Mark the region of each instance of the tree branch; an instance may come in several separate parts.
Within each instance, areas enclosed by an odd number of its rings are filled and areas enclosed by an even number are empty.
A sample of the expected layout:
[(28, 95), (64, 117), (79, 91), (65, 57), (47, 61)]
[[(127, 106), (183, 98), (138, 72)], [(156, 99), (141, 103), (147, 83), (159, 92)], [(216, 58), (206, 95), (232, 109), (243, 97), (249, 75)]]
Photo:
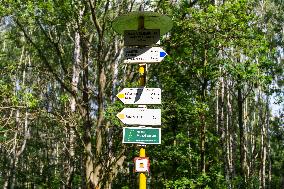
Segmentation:
[(89, 2), (89, 4), (91, 11), (92, 19), (98, 33), (101, 38), (102, 35), (102, 28), (100, 24), (96, 15), (95, 4), (97, 2), (95, 2), (91, 0), (87, 1)]
[(55, 48), (56, 54), (57, 54), (59, 58), (60, 64), (65, 74), (67, 74), (67, 70), (65, 66), (64, 65), (63, 56), (62, 58), (61, 52), (59, 48), (58, 42), (54, 42), (48, 34), (47, 34), (42, 25), (39, 21), (40, 20), (36, 19), (36, 22), (39, 26), (44, 35), (53, 46)]
[(20, 29), (24, 34), (25, 38), (29, 41), (28, 42), (32, 44), (32, 45), (36, 50), (39, 56), (49, 71), (61, 85), (65, 90), (69, 92), (72, 96), (76, 98), (76, 94), (63, 82), (59, 76), (52, 67), (49, 62), (46, 56), (45, 57), (43, 51), (39, 48), (27, 33), (23, 26), (16, 17), (15, 22), (19, 27)]

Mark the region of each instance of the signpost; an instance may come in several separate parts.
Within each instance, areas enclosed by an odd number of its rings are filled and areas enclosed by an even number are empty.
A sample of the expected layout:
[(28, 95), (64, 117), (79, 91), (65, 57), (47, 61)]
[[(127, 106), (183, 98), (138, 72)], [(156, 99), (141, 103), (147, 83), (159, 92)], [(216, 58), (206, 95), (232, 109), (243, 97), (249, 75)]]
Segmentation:
[[(132, 104), (136, 105), (143, 104), (143, 105), (150, 104), (161, 104), (161, 89), (157, 88), (145, 88), (146, 84), (146, 75), (147, 63), (158, 63), (162, 61), (167, 54), (161, 47), (150, 47), (156, 45), (160, 37), (171, 29), (173, 24), (169, 17), (155, 12), (140, 11), (138, 12), (132, 12), (121, 16), (115, 19), (112, 24), (115, 31), (121, 34), (124, 34), (124, 44), (129, 47), (124, 48), (124, 56), (125, 58), (124, 63), (130, 64), (137, 63), (139, 64), (139, 82), (140, 88), (125, 88), (116, 96), (125, 104)], [(123, 143), (136, 143), (140, 145), (139, 157), (135, 157), (135, 171), (139, 173), (139, 189), (146, 189), (146, 185), (147, 177), (145, 173), (150, 171), (150, 162), (148, 157), (146, 157), (145, 148), (146, 144), (161, 144), (161, 128), (137, 127), (123, 127)], [(133, 125), (161, 125), (161, 109), (133, 108), (124, 108), (117, 116), (124, 124)]]
[(149, 88), (141, 87), (139, 88), (125, 88), (116, 95), (124, 104), (135, 104), (139, 105), (144, 104), (161, 104), (161, 89), (159, 88)]
[(161, 144), (161, 128), (143, 127), (124, 127), (123, 130), (123, 143), (130, 143), (147, 144)]
[(158, 63), (162, 61), (166, 56), (167, 54), (162, 48), (158, 47), (146, 47), (142, 48), (134, 47), (128, 47), (124, 49), (124, 54), (125, 60), (124, 58), (124, 63)]
[(121, 112), (117, 114), (117, 116), (124, 124), (131, 125), (161, 125), (161, 109), (156, 109), (138, 108), (124, 108)]

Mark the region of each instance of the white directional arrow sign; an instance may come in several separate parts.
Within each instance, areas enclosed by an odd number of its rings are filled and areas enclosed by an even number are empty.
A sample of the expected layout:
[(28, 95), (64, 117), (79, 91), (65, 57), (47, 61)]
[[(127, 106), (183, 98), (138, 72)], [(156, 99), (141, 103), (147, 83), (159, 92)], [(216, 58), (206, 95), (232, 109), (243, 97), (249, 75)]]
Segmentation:
[(124, 59), (125, 57), (124, 63), (158, 63), (162, 61), (167, 54), (162, 48), (158, 47), (147, 47), (143, 48), (133, 47), (128, 47), (124, 49)]
[(123, 90), (119, 92), (116, 96), (125, 104), (161, 104), (161, 89), (159, 88), (124, 88)]
[(161, 125), (161, 109), (156, 109), (138, 108), (124, 108), (121, 112), (117, 114), (117, 116), (124, 124), (133, 125)]

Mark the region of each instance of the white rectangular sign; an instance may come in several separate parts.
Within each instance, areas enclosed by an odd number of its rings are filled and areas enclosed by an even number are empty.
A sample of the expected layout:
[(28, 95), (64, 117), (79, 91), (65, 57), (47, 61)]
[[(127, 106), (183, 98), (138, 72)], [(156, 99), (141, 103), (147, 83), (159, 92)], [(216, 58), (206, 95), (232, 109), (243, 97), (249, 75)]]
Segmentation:
[(161, 109), (156, 109), (138, 108), (124, 108), (121, 112), (117, 114), (117, 116), (124, 124), (131, 125), (161, 125)]
[(160, 30), (158, 29), (145, 29), (143, 30), (125, 30), (124, 33), (124, 45), (127, 46), (143, 46), (156, 44), (159, 41), (160, 37)]
[(140, 88), (125, 88), (116, 95), (124, 104), (161, 104), (161, 89), (159, 88), (147, 88), (144, 87)]
[(124, 49), (124, 63), (158, 63), (162, 61), (167, 55), (167, 54), (162, 48), (158, 47), (147, 47), (143, 48), (133, 47), (128, 47)]

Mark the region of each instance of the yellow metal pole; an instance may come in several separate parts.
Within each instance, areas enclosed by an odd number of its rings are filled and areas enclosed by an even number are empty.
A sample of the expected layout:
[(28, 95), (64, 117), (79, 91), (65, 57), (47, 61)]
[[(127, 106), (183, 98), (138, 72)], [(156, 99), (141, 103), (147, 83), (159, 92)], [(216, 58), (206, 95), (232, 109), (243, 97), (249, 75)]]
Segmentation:
[[(147, 178), (145, 173), (140, 173), (139, 176), (139, 189), (146, 189), (146, 184)], [(140, 150), (139, 157), (146, 157), (145, 152), (145, 148), (142, 147)]]
[[(146, 83), (146, 64), (139, 64), (139, 86), (141, 87), (145, 87)], [(139, 176), (139, 189), (146, 189), (147, 185), (146, 186), (147, 180), (147, 178), (145, 173), (140, 173)], [(141, 16), (138, 21), (138, 30), (143, 30), (144, 28), (144, 18), (145, 17)], [(141, 147), (139, 153), (139, 157), (146, 157), (146, 153), (145, 148)]]
[(146, 83), (146, 64), (139, 64), (139, 85), (142, 87), (144, 87)]
[[(139, 64), (139, 85), (142, 87), (144, 87), (146, 83), (146, 64)], [(140, 173), (139, 176), (139, 189), (146, 189), (147, 178), (145, 173)], [(146, 157), (146, 152), (145, 148), (142, 147), (140, 148), (139, 157)]]

